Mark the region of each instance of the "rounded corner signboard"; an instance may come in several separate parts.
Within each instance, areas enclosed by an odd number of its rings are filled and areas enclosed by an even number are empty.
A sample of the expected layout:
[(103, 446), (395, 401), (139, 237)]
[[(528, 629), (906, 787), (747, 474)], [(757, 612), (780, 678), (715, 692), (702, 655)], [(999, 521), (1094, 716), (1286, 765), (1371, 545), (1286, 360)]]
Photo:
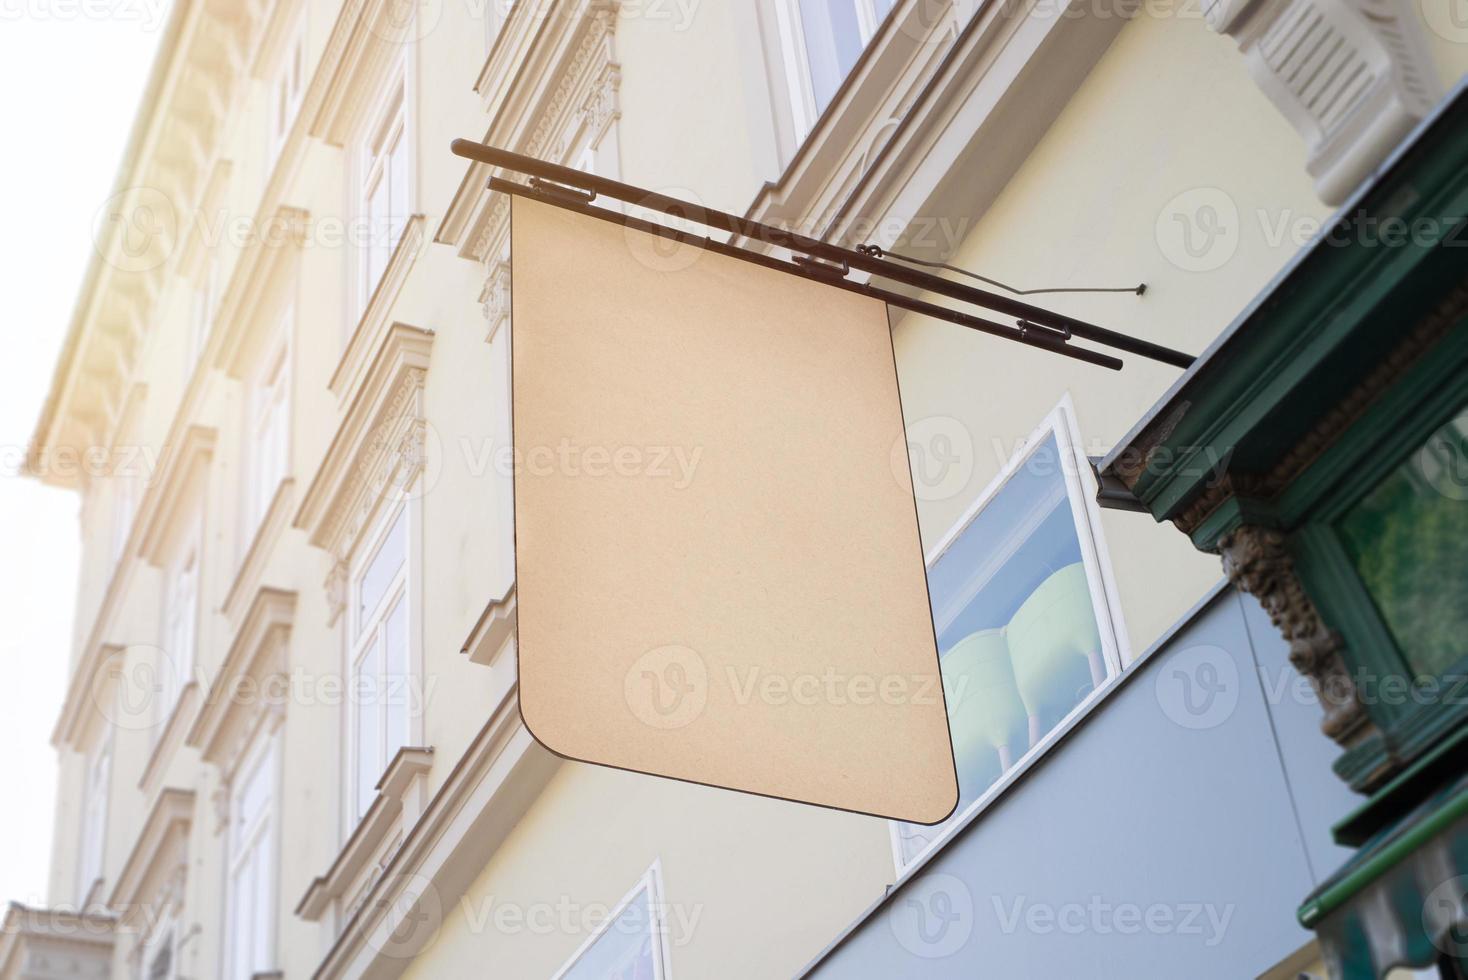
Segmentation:
[(887, 307), (878, 300), (518, 195), (512, 199), (512, 403), (519, 691), (523, 720), (535, 738), (558, 755), (590, 763), (917, 823), (938, 823), (955, 809), (958, 789), (912, 489)]

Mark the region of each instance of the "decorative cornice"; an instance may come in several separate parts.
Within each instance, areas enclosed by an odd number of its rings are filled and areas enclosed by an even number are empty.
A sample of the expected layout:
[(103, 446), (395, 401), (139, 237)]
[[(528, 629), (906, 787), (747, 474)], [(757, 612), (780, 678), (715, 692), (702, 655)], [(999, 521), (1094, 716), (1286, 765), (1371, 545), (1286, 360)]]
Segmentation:
[(271, 317), (279, 308), (277, 293), (284, 284), (284, 276), (305, 240), (309, 223), (309, 213), (299, 208), (279, 206), (270, 214), (261, 216), (249, 241), (239, 255), (225, 292), (221, 299), (213, 330), (220, 335), (213, 351), (213, 365), (235, 378), (244, 376), (251, 362), (255, 347), (249, 341), (261, 339), (262, 331), (257, 329), (262, 319)]
[(165, 895), (172, 879), (187, 870), (188, 837), (195, 797), (194, 791), (169, 786), (162, 790), (146, 817), (107, 904), (126, 924), (147, 906), (161, 904), (157, 900)]
[(382, 845), (389, 837), (403, 811), (405, 797), (415, 781), (424, 778), (432, 766), (432, 747), (404, 747), (399, 749), (377, 785), (377, 796), (326, 873), (315, 877), (295, 909), (295, 914), (308, 921), (319, 921), (334, 901), (344, 898), (370, 865), (386, 863)]
[[(245, 54), (253, 43), (259, 26), (258, 3), (196, 2), (173, 3), (142, 103), (145, 109), (136, 119), (96, 245), (31, 446), (27, 471), (49, 484), (83, 489), (85, 469), (46, 465), (46, 453), (107, 444), (118, 419), (119, 392), (130, 376), (177, 252), (184, 223), (196, 212), (232, 106), (241, 91)], [(135, 239), (140, 227), (147, 237), (140, 249)]]
[(308, 532), (312, 544), (327, 550), (340, 560), (348, 556), (361, 528), (393, 486), (405, 486), (422, 466), (423, 412), (421, 401), (434, 337), (433, 331), (394, 322), (384, 335), (374, 359), (350, 398), (348, 408), (292, 523)]
[(187, 427), (182, 434), (182, 439), (169, 454), (161, 474), (146, 492), (136, 520), (141, 532), (137, 553), (153, 565), (161, 565), (165, 559), (167, 546), (171, 540), (171, 532), (176, 529), (178, 508), (193, 484), (212, 458), (218, 432), (214, 428), (195, 424)]
[(412, 268), (421, 252), (424, 244), (426, 218), (418, 213), (409, 218), (399, 239), (328, 384), (329, 389), (342, 401), (360, 384), (360, 375), (370, 354), (379, 347), (392, 310)]
[(255, 729), (255, 721), (265, 713), (284, 713), (288, 692), (284, 677), (289, 668), (288, 645), (298, 595), (294, 592), (265, 587), (258, 590), (210, 687), (200, 714), (187, 735), (187, 744), (199, 748), (205, 760), (229, 773), (237, 762), (246, 739)]
[(342, 5), (302, 104), (301, 115), (308, 120), (309, 134), (338, 147), (346, 145), (355, 126), (393, 64), (417, 41), (417, 5), (403, 3), (398, 0), (347, 0)]
[(516, 631), (517, 621), (516, 591), (513, 582), (504, 595), (489, 602), (462, 645), (461, 653), (466, 655), (471, 663), (490, 667), (497, 661)]
[[(571, 163), (570, 156), (583, 141), (595, 148), (619, 115), (620, 71), (613, 44), (619, 6), (618, 0), (571, 0), (566, 9), (531, 25), (535, 18), (511, 16), (504, 29), (512, 39), (497, 42), (491, 53), (491, 62), (503, 52), (522, 51), (520, 62), (502, 87), (492, 87), (485, 76), (482, 89), (491, 103), (492, 121), (482, 141), (552, 162)], [(434, 235), (434, 241), (454, 245), (462, 257), (484, 262), (502, 254), (507, 235), (507, 206), (485, 187), (493, 168), (474, 162), (469, 168)], [(518, 33), (534, 28), (534, 38), (511, 43)]]

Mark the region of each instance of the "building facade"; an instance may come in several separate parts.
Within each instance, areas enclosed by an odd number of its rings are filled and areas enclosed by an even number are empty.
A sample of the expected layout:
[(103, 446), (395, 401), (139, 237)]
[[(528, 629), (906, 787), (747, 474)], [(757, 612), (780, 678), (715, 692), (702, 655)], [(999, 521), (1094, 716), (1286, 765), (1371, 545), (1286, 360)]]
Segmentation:
[[(1319, 954), (1292, 909), (1341, 859), (1326, 832), (1354, 800), (1333, 778), (1316, 705), (1285, 697), (1242, 699), (1214, 726), (1169, 692), (1167, 664), (1290, 684), (1281, 644), (1252, 600), (1224, 586), (1218, 560), (1145, 515), (1101, 508), (1091, 459), (1108, 454), (1180, 376), (1178, 369), (1130, 357), (1120, 375), (909, 314), (892, 325), (944, 673), (985, 678), (950, 715), (964, 800), (944, 825), (908, 826), (563, 761), (534, 743), (517, 712), (511, 475), (509, 408), (510, 266), (507, 200), (447, 148), (464, 136), (836, 241), (952, 264), (1027, 291), (1046, 306), (1195, 354), (1209, 346), (1468, 70), (1468, 35), (1449, 5), (1247, 0), (1206, 5), (885, 0), (434, 0), (200, 0), (175, 4), (35, 438), (30, 472), (81, 494), (84, 547), (68, 691), (54, 734), (62, 769), (48, 914), (17, 907), (0, 953), (0, 976), (46, 976), (71, 935), (77, 968), (112, 977), (674, 976), (924, 975), (990, 964), (1005, 975), (1053, 975), (1057, 966), (1144, 977), (1153, 961), (1220, 977), (1308, 969)], [(874, 930), (871, 907), (950, 864), (994, 869), (991, 886), (963, 871), (970, 929), (937, 934), (897, 917)], [(1130, 932), (1089, 912), (1077, 939), (1028, 921), (1025, 902), (1063, 909), (1094, 894), (1198, 925)], [(1209, 860), (1174, 861), (1164, 830), (1207, 813), (1218, 842)], [(1223, 881), (1228, 856), (1281, 824), (1294, 827)], [(574, 444), (557, 465), (592, 465)]]

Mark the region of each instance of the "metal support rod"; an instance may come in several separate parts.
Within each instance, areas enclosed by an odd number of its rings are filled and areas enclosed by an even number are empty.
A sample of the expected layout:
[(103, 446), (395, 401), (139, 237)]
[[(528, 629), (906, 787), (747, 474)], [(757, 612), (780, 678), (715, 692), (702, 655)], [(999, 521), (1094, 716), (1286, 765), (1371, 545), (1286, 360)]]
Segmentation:
[(456, 155), (503, 169), (581, 189), (625, 203), (670, 215), (817, 259), (821, 259), (953, 299), (959, 300), (1025, 321), (1184, 369), (1192, 364), (1193, 356), (1031, 305), (1024, 302), (874, 256), (648, 190), (465, 139), (455, 139), (450, 147)]
[(889, 305), (1113, 370), (1119, 370), (1124, 362), (1112, 355), (1070, 345), (1055, 331), (1011, 327), (869, 285), (836, 277), (837, 270), (823, 271), (763, 253), (699, 236), (607, 209), (593, 206), (574, 196), (550, 191), (545, 185), (536, 186), (521, 184), (495, 177), (489, 181), (490, 188), (503, 193), (535, 199), (568, 210), (698, 248), (745, 261), (877, 299)]

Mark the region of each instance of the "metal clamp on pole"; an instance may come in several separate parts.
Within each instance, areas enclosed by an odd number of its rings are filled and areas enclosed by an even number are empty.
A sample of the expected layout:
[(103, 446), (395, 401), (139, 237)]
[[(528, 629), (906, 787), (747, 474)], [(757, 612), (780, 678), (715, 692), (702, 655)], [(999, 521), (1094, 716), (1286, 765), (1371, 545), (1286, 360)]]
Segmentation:
[(563, 202), (585, 205), (594, 202), (598, 196), (594, 190), (584, 190), (557, 183), (537, 177), (532, 177), (529, 182), (529, 186), (538, 196)]
[(817, 277), (835, 279), (843, 279), (849, 274), (850, 268), (846, 262), (832, 262), (801, 254), (792, 254), (792, 261), (798, 266)]

